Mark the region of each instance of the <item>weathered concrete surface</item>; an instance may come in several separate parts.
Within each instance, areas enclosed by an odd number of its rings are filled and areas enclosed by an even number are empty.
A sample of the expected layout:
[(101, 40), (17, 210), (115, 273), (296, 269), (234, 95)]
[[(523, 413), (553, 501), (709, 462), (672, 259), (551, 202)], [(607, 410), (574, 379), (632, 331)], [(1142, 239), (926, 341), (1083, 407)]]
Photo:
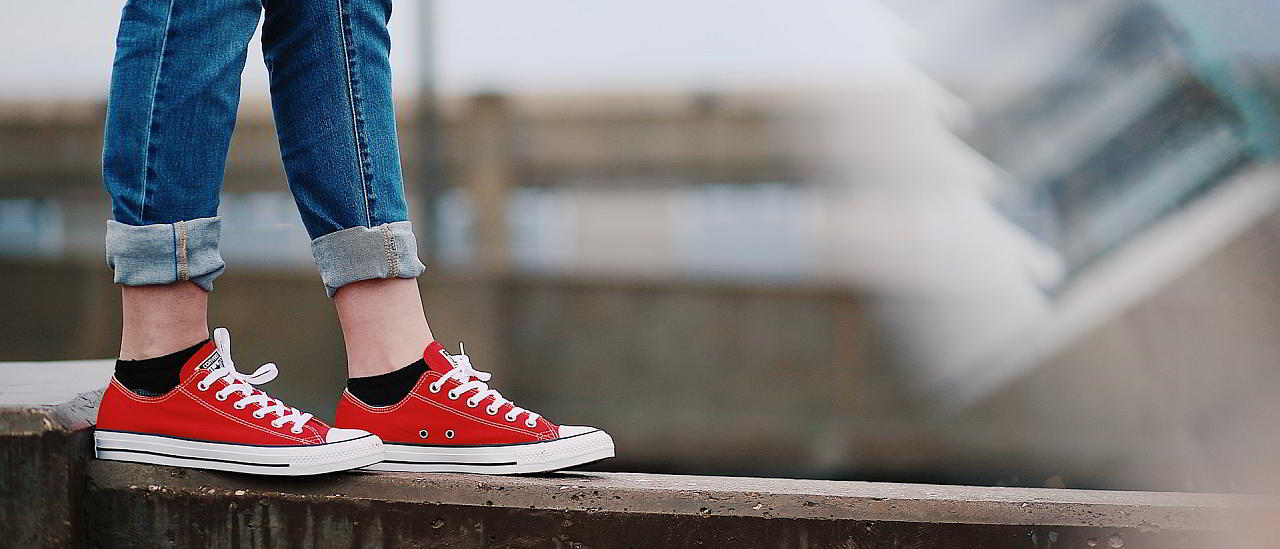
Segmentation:
[[(64, 361), (0, 362), (0, 407), (59, 406), (76, 400), (79, 395), (103, 388), (112, 374), (114, 366), (114, 360), (78, 360)], [(81, 420), (96, 417), (96, 412), (90, 416), (81, 416)]]
[(1251, 510), (1263, 507), (1263, 500), (1241, 496), (914, 485), (880, 483), (579, 472), (541, 476), (506, 476), (346, 473), (306, 479), (277, 479), (110, 462), (93, 462), (88, 469), (87, 503), (90, 541), (94, 546), (253, 547), (648, 547), (722, 546), (739, 547), (1086, 547), (1090, 546), (1142, 548), (1196, 547), (1238, 527)]
[(91, 452), (90, 428), (93, 424), (100, 393), (91, 389), (104, 386), (111, 371), (111, 361), (79, 361), (48, 363), (0, 363), (0, 534), (0, 547), (78, 547), (83, 539), (82, 501), (84, 464)]
[(1222, 535), (1239, 530), (1270, 502), (1261, 498), (1223, 495), (970, 487), (856, 482), (578, 472), (540, 476), (505, 476), (348, 473), (309, 478), (274, 478), (91, 460), (90, 435), (99, 393), (92, 391), (68, 397), (72, 391), (102, 385), (111, 370), (110, 361), (0, 365), (0, 518), (0, 547), (544, 547), (842, 547), (985, 548), (1026, 547), (1223, 547)]

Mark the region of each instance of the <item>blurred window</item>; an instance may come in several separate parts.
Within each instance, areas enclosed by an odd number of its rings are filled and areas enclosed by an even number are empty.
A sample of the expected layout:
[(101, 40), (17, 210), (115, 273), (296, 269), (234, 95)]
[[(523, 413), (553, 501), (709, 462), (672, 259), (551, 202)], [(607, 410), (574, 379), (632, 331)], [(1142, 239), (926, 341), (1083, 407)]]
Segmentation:
[(7, 256), (43, 258), (60, 256), (64, 248), (64, 228), (62, 211), (58, 204), (52, 200), (36, 198), (0, 198), (0, 255)]

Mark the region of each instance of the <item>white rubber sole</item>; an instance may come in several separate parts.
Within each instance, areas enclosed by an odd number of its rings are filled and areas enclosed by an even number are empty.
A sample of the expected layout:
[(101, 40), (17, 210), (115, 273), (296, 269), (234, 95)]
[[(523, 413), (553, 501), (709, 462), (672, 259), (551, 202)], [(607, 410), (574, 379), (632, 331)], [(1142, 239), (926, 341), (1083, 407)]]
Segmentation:
[(614, 443), (610, 435), (599, 429), (550, 441), (500, 445), (468, 446), (422, 445), (384, 443), (386, 456), (384, 461), (365, 467), (370, 470), (413, 472), (445, 472), (499, 474), (520, 474), (552, 471), (614, 457)]
[(100, 459), (258, 474), (291, 476), (320, 474), (359, 468), (381, 461), (384, 455), (383, 444), (377, 436), (369, 435), (349, 440), (323, 444), (292, 446), (262, 446), (200, 441), (157, 435), (97, 430), (95, 434), (95, 456)]

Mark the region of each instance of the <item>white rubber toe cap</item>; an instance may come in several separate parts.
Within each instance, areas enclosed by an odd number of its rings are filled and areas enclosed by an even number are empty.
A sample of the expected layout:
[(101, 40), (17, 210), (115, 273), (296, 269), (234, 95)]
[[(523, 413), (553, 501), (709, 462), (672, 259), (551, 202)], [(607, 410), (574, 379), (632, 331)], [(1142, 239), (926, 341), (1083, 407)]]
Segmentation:
[(595, 431), (601, 431), (600, 429), (593, 427), (585, 426), (561, 425), (559, 428), (559, 437), (564, 438), (572, 436), (579, 435)]
[(355, 429), (330, 428), (326, 435), (326, 443), (342, 442), (359, 438), (370, 435), (367, 431)]

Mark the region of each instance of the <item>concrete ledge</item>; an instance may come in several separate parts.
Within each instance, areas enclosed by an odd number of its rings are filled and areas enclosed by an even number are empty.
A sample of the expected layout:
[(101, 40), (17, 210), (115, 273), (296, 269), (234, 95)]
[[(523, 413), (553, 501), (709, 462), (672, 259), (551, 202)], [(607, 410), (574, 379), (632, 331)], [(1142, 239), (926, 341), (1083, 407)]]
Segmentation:
[(494, 547), (836, 546), (843, 547), (1181, 547), (1209, 540), (1239, 528), (1250, 510), (1262, 508), (1263, 499), (1240, 496), (947, 486), (724, 477), (701, 477), (588, 472), (516, 477), (366, 473), (347, 473), (307, 479), (278, 479), (111, 462), (93, 462), (88, 469), (89, 536), (94, 545), (216, 546), (228, 539), (247, 547), (361, 546)]
[(81, 497), (83, 490), (83, 466), (91, 454), (91, 432), (101, 391), (111, 371), (111, 361), (74, 361), (70, 362), (18, 363), (0, 363), (0, 444), (0, 534), (0, 546), (25, 547), (66, 547), (79, 545), (83, 538)]
[(1271, 500), (1250, 496), (948, 486), (804, 480), (575, 472), (538, 476), (435, 475), (353, 472), (306, 478), (276, 478), (92, 460), (90, 438), (99, 392), (76, 392), (102, 385), (112, 368), (109, 361), (0, 365), (0, 516), (0, 546), (31, 547), (433, 547), (893, 547), (932, 548), (1079, 547), (1129, 548), (1222, 547), (1224, 535), (1239, 531), (1266, 509)]

